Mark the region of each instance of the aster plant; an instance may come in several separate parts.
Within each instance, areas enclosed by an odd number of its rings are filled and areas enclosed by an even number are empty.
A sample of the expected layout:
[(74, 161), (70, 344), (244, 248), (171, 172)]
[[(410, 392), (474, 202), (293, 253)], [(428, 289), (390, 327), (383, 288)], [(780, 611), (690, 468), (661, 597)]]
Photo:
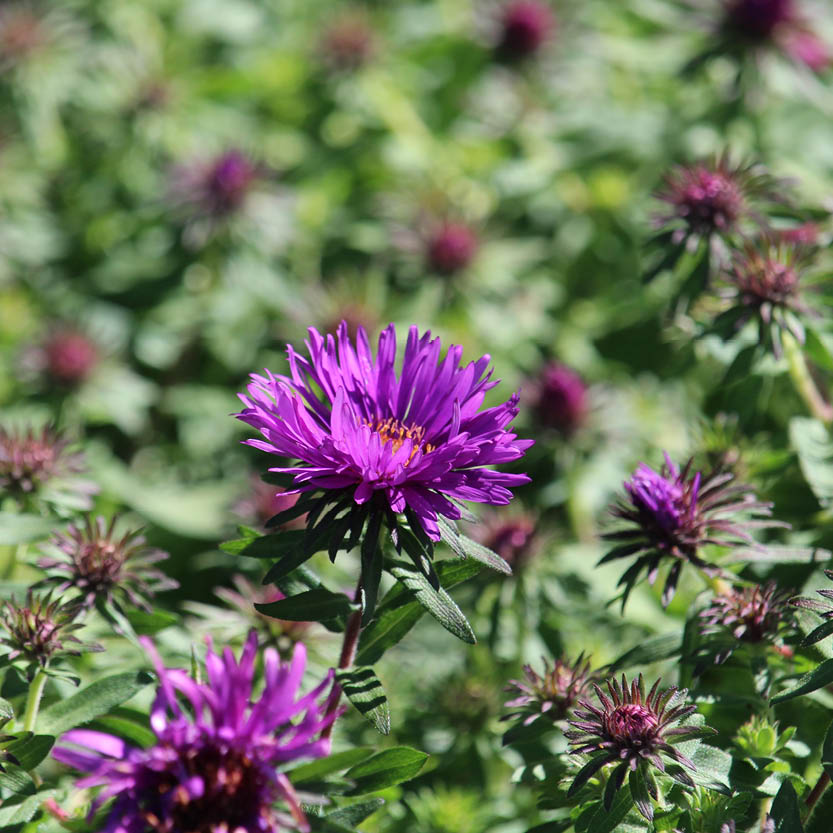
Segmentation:
[[(511, 567), (499, 556), (459, 533), (457, 519), (470, 516), (462, 501), (501, 505), (511, 501), (511, 488), (529, 481), (525, 474), (498, 472), (490, 466), (519, 460), (532, 441), (518, 439), (509, 426), (518, 412), (518, 394), (501, 404), (481, 410), (485, 394), (497, 384), (488, 370), (489, 355), (461, 367), (462, 347), (452, 346), (440, 360), (441, 341), (410, 327), (400, 372), (396, 373), (396, 331), (392, 324), (381, 333), (375, 358), (363, 328), (358, 328), (355, 346), (343, 321), (335, 338), (309, 329), (308, 358), (288, 347), (290, 375), (253, 375), (238, 418), (257, 429), (264, 438), (245, 441), (249, 446), (300, 462), (270, 468), (284, 486), (301, 494), (295, 506), (268, 522), (274, 526), (306, 513), (306, 529), (256, 541), (254, 536), (227, 545), (225, 550), (280, 558), (264, 579), (277, 582), (290, 598), (258, 608), (282, 619), (311, 619), (308, 603), (315, 601), (320, 619), (345, 632), (340, 668), (352, 665), (362, 625), (369, 626), (374, 614), (382, 570), (388, 570), (443, 626), (465, 641), (475, 641), (470, 625), (443, 588), (432, 562), (435, 543), (444, 540), (457, 555), (511, 574)], [(318, 550), (327, 550), (331, 558), (359, 546), (361, 567), (354, 598), (326, 590), (308, 573), (293, 573)], [(383, 526), (388, 530), (394, 558), (386, 556), (379, 538)], [(406, 553), (411, 563), (395, 557)], [(298, 595), (298, 574), (304, 591)]]
[[(206, 656), (204, 682), (193, 679), (183, 671), (164, 667), (150, 640), (142, 639), (153, 660), (159, 685), (149, 718), (155, 741), (147, 749), (129, 745), (121, 737), (90, 729), (74, 729), (64, 734), (52, 757), (87, 774), (78, 783), (79, 788), (102, 787), (91, 807), (91, 816), (111, 798), (101, 829), (107, 833), (119, 831), (245, 831), (271, 833), (287, 829), (310, 830), (297, 794), (284, 770), (292, 761), (328, 756), (331, 742), (320, 734), (338, 715), (318, 700), (330, 683), (332, 673), (307, 695), (298, 693), (307, 658), (303, 645), (297, 645), (289, 662), (282, 663), (273, 648), (263, 652), (264, 686), (258, 699), (253, 694), (258, 637), (251, 633), (238, 661), (229, 648), (217, 655), (210, 646)], [(180, 697), (191, 706), (183, 709)]]
[[(833, 633), (833, 589), (822, 588), (816, 591), (817, 595), (822, 596), (821, 600), (802, 596), (795, 596), (789, 600), (789, 604), (797, 608), (808, 610), (822, 618), (823, 622), (806, 634), (803, 640), (803, 645), (807, 646), (815, 644)], [(825, 575), (833, 581), (833, 570), (825, 569)]]
[(611, 513), (623, 523), (623, 528), (605, 534), (604, 538), (617, 543), (598, 563), (636, 556), (635, 561), (620, 578), (623, 608), (632, 589), (644, 571), (653, 585), (662, 562), (670, 562), (661, 601), (667, 606), (673, 597), (683, 566), (688, 563), (711, 577), (720, 573), (719, 567), (704, 558), (704, 547), (711, 546), (726, 548), (755, 543), (750, 530), (784, 525), (769, 519), (772, 505), (757, 499), (749, 487), (735, 482), (731, 471), (705, 475), (694, 471), (692, 458), (680, 469), (665, 453), (665, 462), (659, 472), (641, 462), (633, 475), (624, 485), (625, 497), (612, 507)]
[(604, 788), (603, 805), (608, 811), (616, 794), (628, 775), (631, 794), (640, 813), (649, 820), (654, 816), (653, 802), (659, 801), (659, 791), (653, 772), (668, 776), (689, 789), (695, 785), (686, 770), (695, 771), (695, 764), (674, 745), (700, 736), (711, 730), (684, 721), (696, 712), (696, 705), (685, 703), (686, 690), (678, 691), (676, 687), (661, 689), (658, 679), (647, 693), (642, 675), (629, 683), (623, 674), (620, 682), (613, 678), (606, 683), (607, 695), (598, 684), (593, 684), (599, 705), (581, 698), (570, 724), (573, 728), (565, 733), (571, 744), (573, 754), (591, 755), (574, 779), (568, 792), (568, 797), (579, 792), (598, 771), (608, 765), (614, 765)]

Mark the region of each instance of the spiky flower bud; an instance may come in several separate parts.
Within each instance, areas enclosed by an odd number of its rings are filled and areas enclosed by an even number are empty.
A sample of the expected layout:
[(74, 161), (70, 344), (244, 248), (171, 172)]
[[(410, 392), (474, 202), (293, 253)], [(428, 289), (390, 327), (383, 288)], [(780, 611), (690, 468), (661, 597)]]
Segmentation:
[(497, 57), (509, 61), (518, 61), (534, 55), (551, 35), (555, 23), (552, 11), (546, 3), (539, 0), (513, 0), (505, 5), (501, 12), (499, 35), (496, 51)]
[[(0, 428), (0, 496), (8, 494), (18, 499), (37, 493), (44, 487), (84, 471), (83, 455), (79, 452), (69, 450), (70, 443), (61, 433), (49, 425), (37, 431), (33, 427), (21, 432)], [(91, 483), (73, 479), (72, 483), (65, 483), (66, 490), (75, 494), (79, 506), (89, 504), (89, 495), (97, 491)]]
[(104, 517), (88, 515), (83, 525), (70, 524), (65, 532), (53, 534), (48, 546), (56, 555), (43, 557), (38, 562), (38, 566), (51, 574), (40, 583), (56, 585), (59, 594), (71, 589), (80, 593), (79, 600), (83, 607), (91, 607), (99, 600), (110, 604), (124, 600), (134, 607), (150, 612), (151, 608), (147, 600), (157, 592), (178, 587), (178, 583), (150, 565), (168, 558), (168, 553), (156, 548), (148, 547), (144, 538), (136, 529), (117, 536), (115, 529), (117, 518), (112, 518), (108, 524)]
[(590, 661), (581, 653), (573, 663), (567, 657), (557, 658), (552, 666), (543, 658), (544, 672), (541, 676), (528, 664), (523, 667), (524, 680), (510, 680), (506, 690), (521, 695), (505, 703), (505, 707), (518, 711), (506, 715), (503, 719), (524, 718), (523, 725), (528, 725), (540, 717), (544, 716), (553, 721), (563, 720), (592, 682), (593, 676), (590, 671)]
[(533, 386), (532, 397), (535, 416), (540, 425), (557, 431), (566, 437), (572, 436), (582, 425), (586, 419), (589, 408), (586, 385), (580, 376), (566, 365), (556, 362), (550, 362), (543, 368)]
[[(614, 795), (622, 785), (626, 774), (639, 770), (651, 799), (658, 800), (658, 790), (648, 770), (652, 767), (688, 787), (694, 787), (692, 779), (678, 764), (694, 772), (694, 763), (677, 749), (673, 744), (703, 734), (703, 727), (688, 725), (675, 726), (696, 711), (696, 706), (682, 703), (687, 692), (673, 687), (661, 691), (659, 679), (646, 695), (642, 674), (629, 684), (623, 674), (620, 684), (614, 677), (606, 683), (607, 695), (597, 684), (593, 685), (599, 702), (598, 706), (582, 698), (570, 724), (573, 729), (565, 733), (572, 746), (571, 753), (593, 755), (576, 776), (568, 792), (568, 796), (575, 795), (599, 769), (609, 764), (617, 764), (608, 780), (604, 795), (604, 807), (610, 809)], [(638, 810), (648, 819), (653, 818), (653, 806), (646, 796), (645, 800), (637, 800)], [(672, 766), (666, 764), (665, 758), (670, 759)]]
[[(757, 500), (749, 487), (733, 482), (733, 473), (723, 472), (703, 477), (700, 472), (692, 473), (692, 459), (680, 470), (665, 453), (665, 462), (659, 473), (642, 462), (624, 485), (627, 497), (611, 508), (612, 514), (629, 525), (605, 535), (606, 539), (619, 542), (599, 563), (636, 555), (636, 560), (621, 577), (619, 585), (624, 587), (623, 604), (644, 569), (651, 584), (655, 581), (661, 560), (672, 561), (662, 595), (663, 604), (667, 605), (673, 596), (683, 564), (689, 563), (711, 575), (718, 571), (699, 555), (700, 548), (708, 544), (724, 547), (755, 543), (748, 529), (784, 525), (764, 518), (771, 514), (771, 504)], [(741, 517), (751, 514), (752, 518)]]
[(778, 644), (783, 631), (791, 625), (792, 616), (787, 605), (789, 593), (778, 588), (774, 581), (766, 584), (741, 587), (734, 587), (714, 597), (708, 607), (700, 612), (702, 634), (724, 634), (730, 637), (724, 641), (724, 645), (716, 656), (716, 662), (721, 663), (741, 644)]
[(57, 660), (67, 655), (78, 656), (85, 652), (104, 650), (94, 643), (84, 643), (73, 634), (84, 626), (77, 619), (82, 610), (81, 605), (52, 598), (51, 593), (36, 595), (31, 588), (27, 592), (25, 604), (18, 604), (14, 598), (5, 601), (0, 609), (0, 643), (8, 648), (7, 658), (11, 663), (21, 666), (30, 681), (38, 670), (45, 669)]
[(464, 223), (448, 221), (442, 224), (432, 232), (427, 241), (426, 258), (428, 266), (433, 270), (443, 276), (451, 276), (465, 269), (471, 262), (476, 252), (478, 245), (477, 237), (472, 229)]

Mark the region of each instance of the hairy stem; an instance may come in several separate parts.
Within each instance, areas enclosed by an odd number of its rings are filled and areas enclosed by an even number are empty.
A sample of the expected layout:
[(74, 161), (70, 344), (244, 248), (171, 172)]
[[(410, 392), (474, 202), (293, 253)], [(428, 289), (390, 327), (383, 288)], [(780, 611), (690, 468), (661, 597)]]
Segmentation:
[(824, 399), (811, 375), (801, 348), (792, 333), (785, 331), (782, 334), (783, 351), (788, 363), (789, 374), (796, 391), (803, 400), (812, 415), (826, 424), (833, 422), (833, 407)]
[[(344, 635), (338, 669), (343, 670), (351, 667), (354, 661), (361, 629), (363, 610), (363, 605), (360, 605), (359, 609), (353, 612), (348, 620)], [(341, 687), (335, 679), (328, 701), (326, 716), (332, 715), (338, 709), (342, 691)], [(327, 738), (331, 736), (335, 721), (334, 721), (322, 731), (321, 738)], [(361, 577), (357, 586), (355, 600), (361, 603), (361, 588)]]
[(814, 807), (831, 782), (831, 778), (825, 771), (820, 777), (818, 781), (809, 794), (805, 802), (806, 809), (804, 816), (804, 822), (810, 815)]
[(44, 670), (39, 670), (35, 676), (30, 686), (24, 715), (23, 732), (30, 731), (34, 732), (41, 700), (47, 678), (47, 675)]

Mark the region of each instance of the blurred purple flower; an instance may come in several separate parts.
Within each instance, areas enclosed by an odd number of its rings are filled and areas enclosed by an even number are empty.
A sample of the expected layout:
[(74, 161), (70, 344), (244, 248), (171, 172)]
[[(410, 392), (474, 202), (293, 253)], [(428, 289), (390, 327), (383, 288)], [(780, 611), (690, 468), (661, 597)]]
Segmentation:
[[(206, 682), (198, 682), (181, 670), (166, 668), (149, 639), (141, 639), (153, 660), (160, 684), (151, 710), (150, 723), (157, 742), (147, 749), (133, 747), (114, 735), (88, 729), (74, 729), (64, 734), (53, 758), (89, 774), (77, 782), (80, 788), (103, 786), (91, 807), (91, 816), (110, 798), (115, 798), (103, 827), (104, 833), (175, 833), (179, 831), (231, 831), (251, 833), (276, 833), (284, 829), (310, 830), (288, 777), (278, 770), (287, 763), (301, 758), (318, 758), (330, 754), (330, 740), (316, 737), (336, 718), (338, 711), (326, 716), (316, 700), (331, 683), (332, 672), (308, 695), (298, 696), (307, 657), (303, 644), (296, 645), (291, 662), (283, 665), (274, 649), (264, 651), (264, 687), (259, 699), (253, 700), (254, 665), (257, 652), (257, 636), (251, 632), (238, 662), (228, 647), (220, 657), (210, 647), (206, 657)], [(188, 702), (188, 709), (180, 705), (178, 693)], [(276, 807), (277, 801), (287, 805), (290, 813)]]
[(556, 659), (552, 668), (544, 658), (544, 672), (541, 676), (528, 664), (523, 666), (524, 680), (510, 680), (506, 690), (521, 695), (505, 703), (505, 707), (518, 710), (502, 718), (509, 719), (524, 716), (523, 725), (528, 725), (543, 715), (553, 721), (564, 719), (580, 697), (591, 684), (593, 676), (590, 672), (590, 662), (581, 653), (574, 663), (565, 657)]
[(499, 555), (516, 571), (529, 560), (535, 548), (537, 527), (536, 519), (531, 514), (520, 512), (504, 513), (495, 512), (484, 514), (479, 523), (470, 525), (468, 533), (473, 539)]
[(488, 354), (461, 369), (462, 347), (452, 346), (440, 362), (440, 340), (410, 327), (401, 372), (396, 375), (396, 332), (392, 323), (380, 335), (375, 359), (363, 328), (358, 330), (355, 348), (342, 321), (336, 339), (309, 328), (309, 360), (287, 347), (291, 376), (253, 375), (247, 394), (239, 394), (245, 408), (236, 416), (261, 432), (264, 439), (246, 440), (246, 444), (273, 454), (299, 459), (302, 464), (269, 469), (291, 475), (298, 491), (339, 490), (355, 502), (401, 513), (410, 508), (431, 540), (439, 540), (438, 514), (456, 520), (463, 514), (453, 501), (468, 500), (496, 505), (508, 504), (512, 497), (510, 487), (529, 482), (527, 475), (498, 472), (483, 466), (515, 461), (533, 442), (519, 439), (507, 429), (519, 410), (517, 393), (503, 404), (480, 411), (485, 393), (498, 383), (490, 380)]
[[(624, 586), (623, 603), (644, 569), (651, 584), (656, 578), (660, 562), (665, 558), (673, 560), (661, 597), (666, 606), (673, 596), (683, 564), (689, 563), (709, 574), (715, 574), (717, 569), (703, 560), (698, 553), (700, 547), (709, 544), (725, 547), (754, 543), (748, 529), (784, 525), (765, 518), (771, 514), (771, 504), (757, 500), (748, 487), (730, 482), (734, 479), (733, 473), (723, 472), (704, 477), (698, 472), (691, 474), (692, 460), (680, 471), (666, 453), (664, 465), (659, 473), (641, 462), (631, 479), (623, 484), (628, 497), (612, 507), (612, 514), (628, 523), (629, 527), (605, 534), (605, 538), (619, 543), (601, 559), (600, 564), (637, 554), (636, 560), (621, 577), (619, 585)], [(758, 517), (744, 518), (739, 516), (748, 512)]]
[(556, 362), (550, 362), (542, 370), (538, 378), (531, 386), (534, 412), (538, 422), (541, 426), (552, 428), (566, 437), (572, 436), (585, 420), (589, 409), (586, 386), (583, 380), (574, 370), (563, 364)]
[(79, 592), (83, 606), (92, 607), (98, 599), (112, 603), (117, 597), (123, 597), (132, 605), (150, 613), (148, 598), (158, 592), (178, 587), (178, 583), (151, 565), (168, 558), (168, 553), (156, 548), (148, 547), (144, 538), (137, 530), (129, 531), (121, 536), (115, 534), (116, 517), (108, 523), (104, 517), (88, 515), (83, 526), (71, 523), (65, 533), (54, 533), (49, 543), (59, 556), (47, 556), (38, 560), (38, 565), (42, 570), (55, 572), (40, 583), (57, 585), (57, 592), (62, 593), (71, 588)]
[(352, 72), (367, 64), (373, 56), (375, 50), (374, 33), (366, 16), (358, 12), (352, 12), (343, 15), (326, 28), (320, 42), (320, 52), (326, 64), (332, 69), (339, 72)]
[(517, 61), (531, 56), (536, 53), (551, 35), (555, 27), (555, 21), (552, 11), (546, 2), (539, 0), (510, 0), (503, 8), (500, 15), (500, 25), (496, 53), (501, 58), (508, 61)]
[(84, 332), (70, 328), (60, 328), (49, 335), (42, 347), (44, 370), (53, 382), (66, 385), (76, 385), (87, 379), (98, 363), (99, 353), (97, 346)]
[[(614, 795), (622, 785), (626, 774), (651, 766), (689, 787), (695, 786), (692, 780), (679, 766), (667, 767), (663, 757), (694, 772), (695, 764), (674, 747), (675, 743), (703, 734), (703, 728), (690, 725), (671, 727), (696, 712), (696, 706), (681, 703), (687, 691), (678, 692), (676, 687), (660, 690), (660, 679), (656, 682), (646, 696), (642, 674), (629, 685), (623, 674), (620, 685), (614, 677), (607, 682), (608, 697), (597, 684), (593, 686), (600, 703), (598, 707), (583, 699), (569, 724), (575, 728), (565, 733), (573, 747), (570, 753), (594, 755), (574, 779), (567, 796), (575, 794), (599, 769), (608, 764), (618, 764), (609, 778), (604, 795), (604, 807), (610, 809)], [(647, 795), (656, 800), (659, 795), (651, 777), (643, 779), (647, 790), (645, 799), (636, 801), (641, 814), (650, 820), (653, 816), (653, 808)]]
[(174, 200), (189, 207), (201, 216), (216, 220), (227, 218), (241, 209), (260, 173), (256, 165), (240, 150), (229, 149), (209, 160), (195, 162), (182, 166), (174, 172), (172, 194)]
[[(298, 497), (297, 493), (287, 493), (284, 488), (264, 482), (258, 475), (253, 475), (251, 479), (251, 493), (235, 505), (235, 512), (250, 521), (256, 522), (260, 527), (264, 527), (269, 520), (276, 515), (289, 509), (297, 502)], [(280, 526), (284, 529), (296, 529), (305, 527), (305, 517), (301, 516), (290, 520)]]
[(435, 229), (429, 236), (426, 242), (426, 258), (428, 266), (434, 271), (444, 276), (451, 276), (465, 269), (471, 262), (475, 255), (478, 245), (478, 240), (473, 230), (468, 226), (460, 222), (447, 221)]

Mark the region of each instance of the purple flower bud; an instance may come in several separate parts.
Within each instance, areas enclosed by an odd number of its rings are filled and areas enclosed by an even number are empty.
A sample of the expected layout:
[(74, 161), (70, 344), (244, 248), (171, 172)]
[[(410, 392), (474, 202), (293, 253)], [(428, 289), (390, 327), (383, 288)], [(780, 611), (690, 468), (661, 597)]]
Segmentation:
[(93, 371), (99, 360), (99, 353), (95, 344), (82, 332), (72, 329), (61, 329), (50, 335), (43, 346), (45, 370), (54, 382), (67, 385), (75, 385), (84, 381)]
[(555, 25), (554, 17), (549, 6), (540, 0), (513, 0), (504, 6), (501, 14), (499, 40), (496, 49), (497, 55), (506, 61), (517, 61), (528, 57), (536, 53), (551, 35)]
[(478, 245), (478, 240), (471, 228), (461, 222), (445, 222), (431, 234), (427, 242), (426, 256), (428, 265), (431, 269), (444, 276), (451, 276), (465, 269), (471, 262), (476, 252)]
[(557, 658), (552, 668), (544, 658), (544, 675), (540, 675), (529, 665), (523, 666), (524, 680), (510, 680), (506, 690), (521, 695), (505, 703), (506, 707), (518, 710), (505, 716), (505, 720), (523, 716), (523, 725), (529, 725), (542, 715), (553, 721), (564, 719), (580, 697), (591, 684), (594, 675), (590, 673), (590, 662), (581, 653), (574, 663), (565, 657)]
[(589, 409), (585, 383), (577, 373), (565, 365), (553, 361), (544, 367), (533, 387), (534, 407), (536, 418), (540, 425), (554, 429), (566, 437), (572, 436), (584, 423)]

